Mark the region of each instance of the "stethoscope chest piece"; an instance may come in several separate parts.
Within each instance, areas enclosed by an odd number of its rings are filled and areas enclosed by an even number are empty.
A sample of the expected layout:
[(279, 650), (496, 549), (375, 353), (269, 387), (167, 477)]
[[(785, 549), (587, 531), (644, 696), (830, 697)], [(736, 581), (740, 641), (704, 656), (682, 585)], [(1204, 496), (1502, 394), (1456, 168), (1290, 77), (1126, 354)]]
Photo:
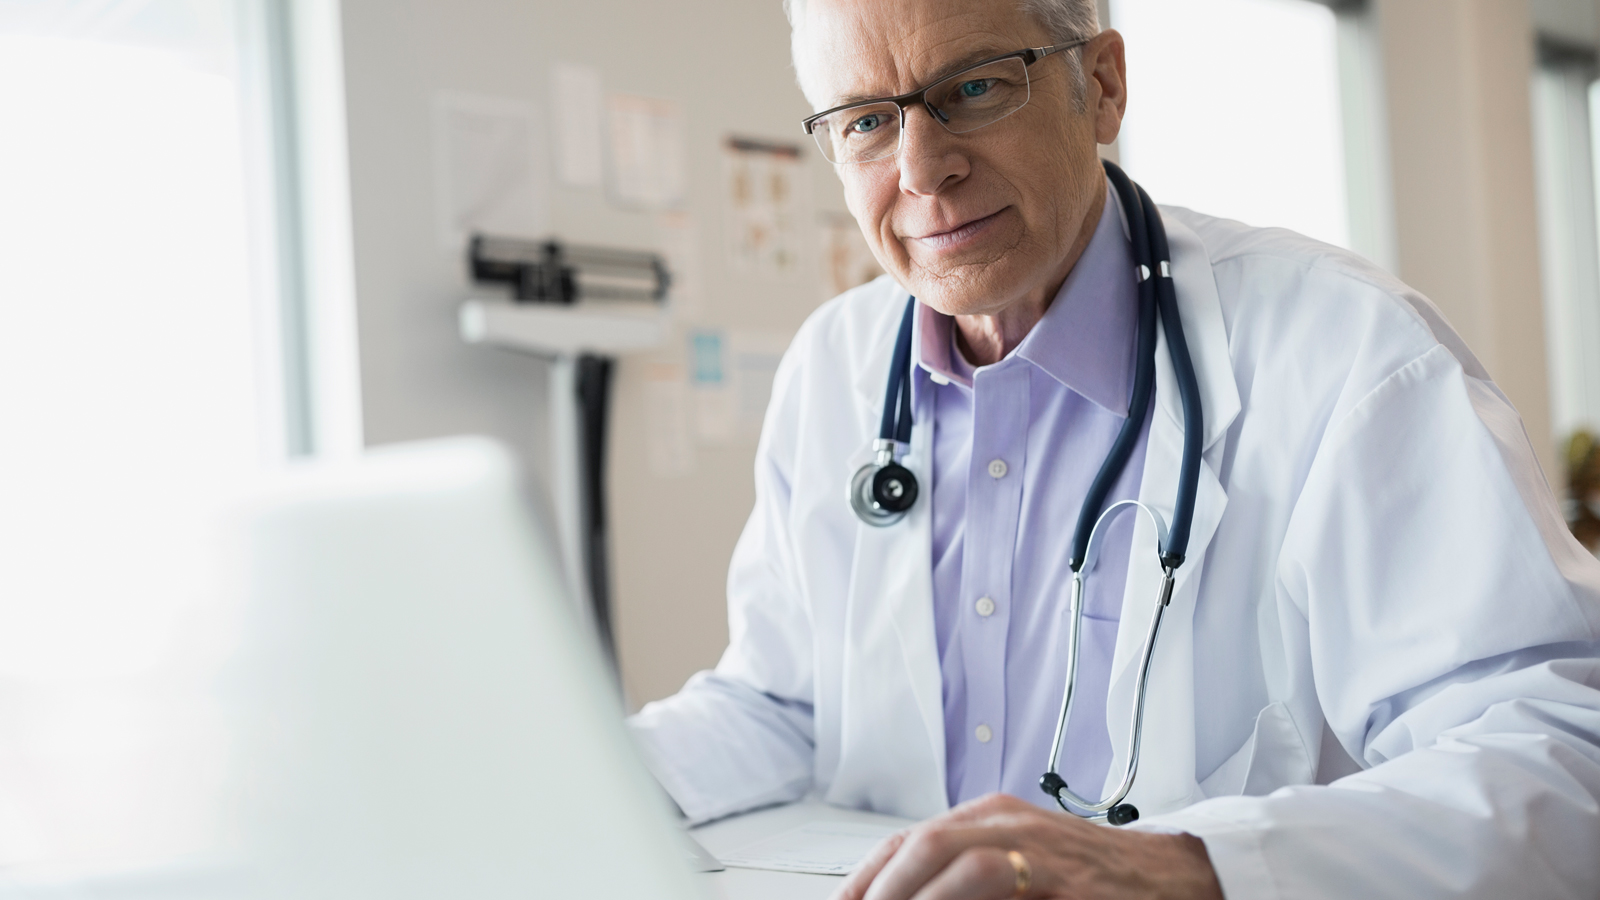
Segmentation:
[(893, 460), (893, 442), (878, 441), (877, 459), (859, 468), (851, 480), (849, 495), (851, 507), (864, 523), (877, 527), (885, 527), (898, 523), (915, 503), (919, 492), (918, 481), (910, 470)]

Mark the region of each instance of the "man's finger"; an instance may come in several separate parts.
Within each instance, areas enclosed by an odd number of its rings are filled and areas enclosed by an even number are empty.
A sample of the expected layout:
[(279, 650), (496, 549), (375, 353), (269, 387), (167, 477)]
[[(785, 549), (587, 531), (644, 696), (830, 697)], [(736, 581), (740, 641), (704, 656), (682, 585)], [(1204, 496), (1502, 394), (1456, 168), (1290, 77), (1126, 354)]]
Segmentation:
[(930, 882), (914, 895), (913, 900), (1004, 900), (1017, 896), (1018, 877), (1016, 868), (1012, 865), (1006, 851), (997, 847), (987, 846), (969, 848), (936, 875)]
[(846, 879), (833, 896), (833, 900), (861, 900), (877, 875), (895, 854), (903, 843), (907, 835), (907, 831), (900, 831), (890, 836), (878, 844)]
[(865, 900), (909, 900), (964, 852), (975, 847), (989, 847), (1004, 848), (1014, 839), (1009, 830), (990, 826), (970, 827), (941, 824), (936, 826), (913, 829), (903, 843), (876, 875), (864, 896)]

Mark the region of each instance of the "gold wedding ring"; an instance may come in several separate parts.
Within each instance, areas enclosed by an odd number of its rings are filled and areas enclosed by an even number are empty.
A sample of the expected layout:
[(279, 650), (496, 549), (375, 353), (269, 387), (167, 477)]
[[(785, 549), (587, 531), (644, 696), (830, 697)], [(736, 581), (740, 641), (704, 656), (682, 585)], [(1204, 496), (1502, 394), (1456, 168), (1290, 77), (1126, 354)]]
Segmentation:
[(1015, 889), (1014, 896), (1019, 898), (1025, 895), (1031, 886), (1032, 876), (1031, 869), (1025, 857), (1018, 851), (1012, 850), (1007, 853), (1008, 859), (1015, 872)]

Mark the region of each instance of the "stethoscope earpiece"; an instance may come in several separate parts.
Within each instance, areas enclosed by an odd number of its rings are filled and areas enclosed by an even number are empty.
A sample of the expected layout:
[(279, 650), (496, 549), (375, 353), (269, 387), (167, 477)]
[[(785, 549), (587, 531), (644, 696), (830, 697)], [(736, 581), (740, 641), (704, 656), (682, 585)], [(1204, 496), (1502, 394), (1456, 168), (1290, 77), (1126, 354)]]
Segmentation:
[[(1137, 820), (1140, 816), (1138, 809), (1132, 804), (1123, 802), (1113, 806), (1099, 816), (1087, 816), (1092, 820), (1102, 819), (1108, 824), (1115, 826), (1122, 826)], [(1066, 783), (1059, 774), (1052, 770), (1044, 774), (1039, 781), (1042, 791), (1054, 799), (1065, 809), (1071, 809), (1068, 805)]]
[(1111, 808), (1106, 815), (1106, 821), (1112, 826), (1123, 826), (1139, 819), (1139, 812), (1134, 805), (1127, 803), (1122, 803)]

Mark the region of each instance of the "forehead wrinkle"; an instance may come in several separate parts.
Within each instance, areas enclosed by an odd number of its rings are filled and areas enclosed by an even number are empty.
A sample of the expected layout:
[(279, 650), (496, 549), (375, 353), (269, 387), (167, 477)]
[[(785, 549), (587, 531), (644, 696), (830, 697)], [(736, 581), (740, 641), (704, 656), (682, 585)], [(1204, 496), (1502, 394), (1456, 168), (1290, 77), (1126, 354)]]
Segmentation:
[(910, 73), (920, 84), (929, 82), (954, 72), (965, 66), (988, 57), (1018, 50), (1024, 48), (1008, 46), (1017, 39), (995, 32), (972, 31), (959, 34), (919, 50), (914, 55)]

